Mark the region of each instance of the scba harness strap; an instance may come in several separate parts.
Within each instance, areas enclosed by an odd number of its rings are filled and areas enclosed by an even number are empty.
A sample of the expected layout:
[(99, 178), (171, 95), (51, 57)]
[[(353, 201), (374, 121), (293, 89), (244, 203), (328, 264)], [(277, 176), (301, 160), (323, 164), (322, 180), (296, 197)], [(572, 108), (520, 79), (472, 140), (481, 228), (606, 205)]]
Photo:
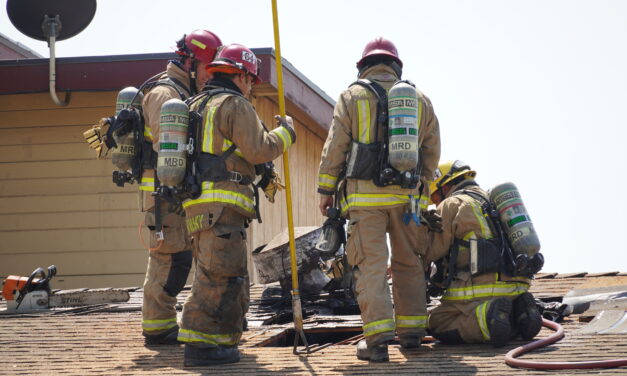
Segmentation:
[[(479, 202), (482, 212), (493, 235), (492, 239), (466, 239), (455, 238), (447, 256), (436, 261), (437, 273), (430, 279), (431, 285), (428, 291), (431, 296), (440, 296), (449, 286), (459, 272), (469, 272), (473, 276), (485, 273), (498, 272), (508, 275), (515, 276), (513, 264), (512, 250), (506, 240), (498, 218), (498, 213), (489, 200), (478, 193), (468, 190), (459, 190), (450, 195), (455, 196), (464, 194)], [(469, 265), (460, 268), (456, 265), (459, 254), (462, 249), (469, 252)]]
[(192, 147), (194, 151), (190, 156), (190, 163), (187, 164), (187, 170), (184, 185), (184, 190), (190, 198), (195, 199), (202, 193), (202, 182), (206, 181), (213, 182), (231, 181), (243, 185), (253, 185), (254, 196), (255, 200), (255, 210), (257, 218), (261, 223), (259, 208), (259, 195), (257, 186), (253, 184), (253, 177), (245, 176), (236, 171), (229, 171), (226, 166), (226, 159), (233, 154), (237, 148), (237, 145), (233, 144), (220, 155), (204, 152), (197, 146), (200, 142), (201, 137), (200, 132), (203, 112), (208, 103), (213, 97), (223, 94), (235, 95), (244, 98), (240, 92), (222, 87), (208, 90), (194, 97), (189, 98), (185, 103), (190, 107), (195, 103), (201, 101), (196, 110), (190, 112), (190, 122), (188, 130), (189, 141), (197, 144)]
[[(374, 81), (367, 79), (359, 79), (351, 84), (349, 87), (357, 85), (365, 88), (374, 94), (377, 101), (376, 118), (375, 124), (377, 128), (374, 132), (374, 142), (370, 143), (364, 143), (353, 140), (347, 167), (346, 177), (355, 179), (372, 180), (376, 186), (383, 187), (390, 185), (399, 185), (403, 188), (414, 189), (418, 184), (420, 172), (418, 165), (410, 174), (405, 174), (400, 172), (390, 165), (389, 160), (389, 129), (388, 98), (387, 92), (381, 85)], [(379, 128), (383, 128), (383, 140), (379, 142)], [(415, 86), (409, 81), (403, 80), (397, 82), (404, 82), (412, 86)]]

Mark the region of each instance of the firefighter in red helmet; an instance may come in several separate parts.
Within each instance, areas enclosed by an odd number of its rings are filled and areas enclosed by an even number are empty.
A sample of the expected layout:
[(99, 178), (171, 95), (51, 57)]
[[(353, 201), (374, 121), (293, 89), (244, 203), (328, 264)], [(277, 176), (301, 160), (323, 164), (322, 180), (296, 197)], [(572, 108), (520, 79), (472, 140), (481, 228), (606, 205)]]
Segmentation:
[(178, 340), (185, 343), (184, 366), (205, 366), (239, 361), (238, 343), (242, 334), (242, 323), (248, 308), (248, 281), (245, 226), (257, 215), (252, 184), (256, 174), (255, 165), (271, 161), (287, 150), (295, 141), (296, 137), (290, 116), (280, 121), (281, 126), (269, 131), (265, 129), (248, 99), (254, 84), (259, 82), (259, 61), (251, 50), (239, 44), (231, 44), (222, 48), (208, 68), (213, 77), (191, 103), (190, 110), (202, 114), (200, 138), (196, 143), (201, 148), (197, 163), (202, 176), (202, 191), (197, 198), (184, 201), (183, 206), (185, 210), (188, 230), (193, 236), (197, 264), (191, 293), (184, 305)]
[[(389, 360), (388, 345), (398, 334), (402, 348), (418, 348), (426, 331), (427, 317), (424, 272), (422, 266), (427, 234), (426, 226), (421, 225), (420, 212), (425, 210), (428, 198), (428, 185), (438, 164), (440, 152), (439, 125), (430, 100), (410, 83), (401, 79), (403, 64), (393, 43), (379, 36), (367, 44), (357, 65), (359, 79), (343, 92), (336, 104), (330, 130), (323, 149), (319, 171), (320, 210), (325, 216), (328, 208), (339, 205), (343, 217), (349, 219), (346, 252), (355, 280), (355, 290), (361, 313), (365, 338), (357, 346), (358, 359), (380, 362)], [(400, 84), (412, 99), (398, 101), (412, 106), (411, 119), (412, 128), (395, 128), (413, 136), (410, 150), (414, 158), (403, 163), (409, 167), (403, 172), (389, 166), (392, 149), (387, 141), (394, 134), (389, 126), (393, 120), (403, 120), (398, 124), (406, 124), (406, 118), (388, 116), (388, 96)], [(394, 305), (391, 300), (387, 278), (388, 249), (386, 235), (390, 238)]]
[(140, 185), (141, 197), (141, 210), (146, 212), (145, 223), (150, 230), (150, 246), (149, 259), (144, 286), (142, 327), (146, 345), (177, 343), (178, 329), (175, 305), (177, 301), (176, 297), (183, 288), (188, 276), (192, 262), (191, 239), (186, 229), (184, 213), (181, 207), (177, 209), (164, 202), (160, 203), (160, 214), (163, 227), (162, 233), (155, 233), (155, 201), (152, 194), (155, 190), (155, 178), (156, 156), (158, 151), (160, 114), (162, 104), (172, 98), (184, 100), (194, 95), (202, 87), (210, 76), (206, 70), (207, 64), (211, 62), (222, 43), (217, 35), (207, 30), (195, 30), (181, 38), (177, 43), (179, 58), (169, 62), (163, 75), (154, 83), (143, 99), (144, 135), (147, 144), (144, 153), (153, 153), (154, 158), (144, 165)]

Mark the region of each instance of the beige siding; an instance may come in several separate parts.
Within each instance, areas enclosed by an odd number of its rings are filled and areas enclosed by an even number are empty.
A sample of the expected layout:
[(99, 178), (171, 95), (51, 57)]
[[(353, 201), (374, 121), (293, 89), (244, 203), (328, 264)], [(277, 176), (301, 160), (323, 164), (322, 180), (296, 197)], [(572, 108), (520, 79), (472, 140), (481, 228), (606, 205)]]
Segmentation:
[(59, 274), (53, 283), (53, 288), (95, 287), (141, 285), (145, 271), (146, 253), (138, 239), (138, 226), (143, 217), (137, 210), (137, 186), (118, 188), (111, 183), (111, 161), (97, 161), (82, 138), (82, 132), (103, 116), (108, 116), (113, 112), (116, 92), (82, 93), (74, 92), (69, 107), (63, 108), (53, 105), (47, 93), (0, 96), (0, 238), (0, 277), (10, 274), (27, 275), (38, 266), (57, 265)]
[[(82, 138), (82, 133), (101, 117), (112, 115), (116, 92), (74, 92), (68, 108), (57, 107), (50, 101), (48, 93), (0, 96), (0, 278), (10, 274), (27, 275), (38, 266), (58, 265), (59, 274), (53, 283), (53, 288), (141, 286), (146, 267), (147, 253), (139, 239), (139, 227), (143, 219), (137, 208), (138, 197), (136, 185), (118, 188), (111, 181), (111, 161), (97, 161)], [(296, 118), (297, 144), (290, 149), (290, 161), (294, 220), (296, 226), (318, 225), (323, 221), (317, 209), (317, 195), (315, 191), (320, 154), (325, 137), (311, 130), (321, 128), (296, 109), (288, 105), (288, 113)], [(271, 204), (261, 195), (262, 225), (254, 222), (250, 230), (249, 249), (265, 244), (287, 226), (285, 191), (277, 193), (275, 204)], [(270, 96), (261, 96), (253, 101), (260, 116), (270, 128), (274, 127), (273, 115), (279, 112), (276, 103)], [(274, 161), (283, 177), (282, 158)], [(248, 269), (253, 270), (251, 261)]]

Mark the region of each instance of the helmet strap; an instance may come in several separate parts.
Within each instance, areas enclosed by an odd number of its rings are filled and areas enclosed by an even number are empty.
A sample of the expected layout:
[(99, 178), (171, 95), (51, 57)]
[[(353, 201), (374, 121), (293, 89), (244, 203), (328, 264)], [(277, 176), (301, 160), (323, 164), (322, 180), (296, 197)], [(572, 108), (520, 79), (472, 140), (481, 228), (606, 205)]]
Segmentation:
[(196, 94), (197, 93), (196, 86), (196, 76), (197, 72), (196, 71), (198, 64), (197, 65), (197, 60), (192, 58), (191, 61), (190, 70), (188, 73), (189, 76), (190, 92), (192, 96)]

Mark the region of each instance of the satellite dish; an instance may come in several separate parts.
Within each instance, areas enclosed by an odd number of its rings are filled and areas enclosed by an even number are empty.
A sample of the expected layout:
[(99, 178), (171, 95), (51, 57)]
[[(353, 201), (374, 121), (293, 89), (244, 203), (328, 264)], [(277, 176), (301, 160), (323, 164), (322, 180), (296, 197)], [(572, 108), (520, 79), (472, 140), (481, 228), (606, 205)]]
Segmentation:
[(50, 93), (53, 100), (57, 105), (65, 106), (69, 103), (70, 93), (66, 91), (66, 97), (64, 101), (60, 101), (56, 95), (55, 44), (56, 40), (65, 40), (78, 34), (88, 26), (95, 15), (96, 7), (96, 0), (7, 0), (7, 12), (10, 20), (15, 27), (24, 34), (34, 39), (47, 41), (50, 48)]
[(47, 42), (48, 38), (42, 26), (46, 15), (50, 18), (54, 18), (58, 15), (61, 22), (61, 27), (56, 38), (57, 41), (68, 39), (78, 34), (88, 26), (94, 17), (96, 9), (96, 0), (7, 0), (7, 12), (10, 20), (17, 29), (24, 34), (34, 39)]

